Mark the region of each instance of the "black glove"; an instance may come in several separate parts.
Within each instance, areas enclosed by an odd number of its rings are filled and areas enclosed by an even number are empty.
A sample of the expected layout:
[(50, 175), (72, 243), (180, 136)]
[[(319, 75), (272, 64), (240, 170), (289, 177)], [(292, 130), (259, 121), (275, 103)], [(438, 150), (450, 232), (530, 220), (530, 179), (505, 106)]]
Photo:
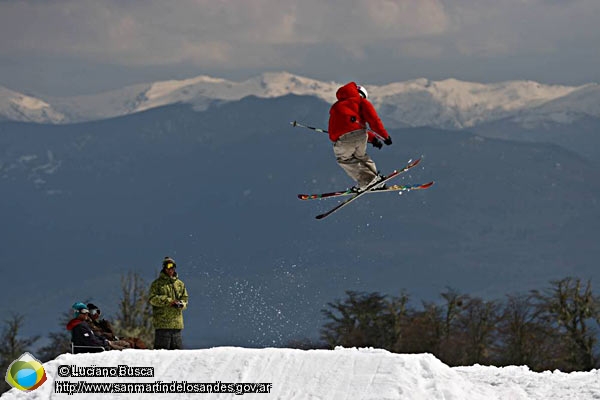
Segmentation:
[(379, 149), (381, 149), (383, 145), (381, 141), (376, 138), (373, 138), (371, 142), (374, 148), (375, 147)]
[(389, 146), (390, 144), (391, 146), (392, 142), (391, 136), (387, 136), (389, 137), (385, 139), (384, 142), (385, 144)]

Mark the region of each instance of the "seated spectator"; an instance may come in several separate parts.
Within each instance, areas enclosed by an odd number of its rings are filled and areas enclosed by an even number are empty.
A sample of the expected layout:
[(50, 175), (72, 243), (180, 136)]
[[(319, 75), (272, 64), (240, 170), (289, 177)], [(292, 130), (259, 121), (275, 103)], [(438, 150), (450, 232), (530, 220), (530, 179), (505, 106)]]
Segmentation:
[[(71, 332), (71, 340), (75, 346), (92, 346), (101, 347), (107, 350), (111, 348), (107, 340), (101, 337), (96, 336), (88, 323), (88, 317), (89, 311), (84, 303), (75, 303), (72, 307), (74, 310), (74, 318), (67, 324), (66, 329)], [(88, 349), (84, 348), (79, 350), (82, 352), (93, 352), (95, 349)]]
[(120, 338), (116, 336), (110, 322), (105, 319), (100, 319), (101, 311), (97, 306), (90, 302), (87, 306), (90, 312), (89, 314), (90, 320), (90, 326), (96, 335), (104, 338), (123, 348), (128, 348), (145, 349), (147, 348), (144, 342), (138, 338)]

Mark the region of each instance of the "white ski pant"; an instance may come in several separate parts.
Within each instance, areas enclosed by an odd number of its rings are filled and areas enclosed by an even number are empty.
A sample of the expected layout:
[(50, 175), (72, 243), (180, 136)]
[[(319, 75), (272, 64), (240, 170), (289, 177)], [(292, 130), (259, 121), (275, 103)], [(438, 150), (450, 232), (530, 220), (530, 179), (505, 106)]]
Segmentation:
[(368, 137), (365, 129), (352, 131), (341, 136), (334, 144), (333, 149), (337, 162), (344, 171), (361, 187), (366, 186), (377, 174), (377, 169), (375, 164), (371, 158), (367, 155), (366, 150)]

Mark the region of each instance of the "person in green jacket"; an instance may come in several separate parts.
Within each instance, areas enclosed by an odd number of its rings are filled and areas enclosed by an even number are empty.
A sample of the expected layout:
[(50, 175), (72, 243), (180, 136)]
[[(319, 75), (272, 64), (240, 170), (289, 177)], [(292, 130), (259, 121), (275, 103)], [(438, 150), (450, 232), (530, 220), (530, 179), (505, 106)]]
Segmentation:
[(175, 261), (169, 257), (165, 257), (163, 261), (163, 267), (158, 278), (151, 285), (149, 295), (149, 302), (153, 307), (153, 323), (155, 330), (155, 334), (154, 349), (182, 349), (182, 337), (181, 332), (184, 327), (183, 318), (183, 310), (187, 309), (188, 299), (188, 294), (184, 284), (177, 276)]

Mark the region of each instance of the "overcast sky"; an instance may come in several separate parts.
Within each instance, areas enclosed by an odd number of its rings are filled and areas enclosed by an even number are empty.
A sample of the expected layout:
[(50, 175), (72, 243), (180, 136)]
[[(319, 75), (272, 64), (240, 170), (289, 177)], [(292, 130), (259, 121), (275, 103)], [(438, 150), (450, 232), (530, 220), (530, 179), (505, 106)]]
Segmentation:
[(0, 84), (15, 90), (50, 95), (64, 95), (99, 92), (135, 83), (191, 77), (204, 74), (236, 80), (240, 80), (268, 71), (286, 71), (318, 79), (343, 82), (350, 79), (370, 84), (380, 84), (423, 77), (435, 80), (450, 78), (482, 82), (528, 79), (546, 83), (577, 84), (600, 81), (600, 0), (0, 0)]

